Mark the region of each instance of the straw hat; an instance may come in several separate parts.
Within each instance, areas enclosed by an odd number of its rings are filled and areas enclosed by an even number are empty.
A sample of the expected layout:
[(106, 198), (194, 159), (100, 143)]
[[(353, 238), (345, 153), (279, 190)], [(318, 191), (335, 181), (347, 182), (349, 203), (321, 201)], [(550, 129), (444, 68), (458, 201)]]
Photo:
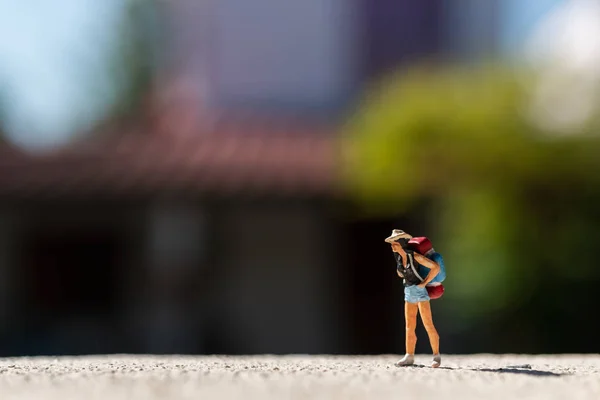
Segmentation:
[(385, 242), (390, 243), (394, 242), (399, 239), (403, 238), (407, 239), (411, 239), (412, 237), (411, 235), (399, 229), (394, 229), (391, 235), (385, 239)]

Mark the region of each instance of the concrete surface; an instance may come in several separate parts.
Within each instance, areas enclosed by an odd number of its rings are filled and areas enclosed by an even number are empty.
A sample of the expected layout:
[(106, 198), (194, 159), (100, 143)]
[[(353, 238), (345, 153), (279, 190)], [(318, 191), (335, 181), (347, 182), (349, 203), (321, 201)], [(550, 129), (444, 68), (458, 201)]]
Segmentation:
[[(600, 400), (600, 355), (529, 356), (517, 355), (472, 355), (467, 356), (444, 356), (441, 369), (433, 369), (422, 366), (399, 368), (393, 365), (399, 356), (352, 357), (314, 356), (257, 356), (239, 357), (217, 356), (202, 357), (184, 356), (110, 356), (0, 359), (0, 400), (76, 400), (231, 399), (443, 399), (477, 400), (502, 399), (543, 399)], [(417, 363), (428, 364), (431, 357), (418, 354)]]

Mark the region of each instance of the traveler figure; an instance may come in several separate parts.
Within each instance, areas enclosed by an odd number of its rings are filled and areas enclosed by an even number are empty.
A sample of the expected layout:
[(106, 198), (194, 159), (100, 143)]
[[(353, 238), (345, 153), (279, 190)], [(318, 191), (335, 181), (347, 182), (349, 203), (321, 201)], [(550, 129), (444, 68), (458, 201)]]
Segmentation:
[(395, 228), (390, 236), (384, 240), (390, 244), (397, 262), (397, 273), (403, 280), (404, 288), (406, 331), (406, 355), (396, 363), (396, 366), (408, 366), (413, 365), (417, 338), (415, 332), (417, 321), (417, 316), (419, 312), (428, 335), (433, 354), (433, 360), (430, 367), (437, 368), (441, 363), (441, 356), (439, 350), (439, 336), (433, 322), (430, 304), (430, 297), (427, 286), (432, 284), (437, 287), (445, 277), (445, 271), (440, 275), (442, 269), (438, 263), (411, 249), (409, 243), (413, 236), (401, 230)]

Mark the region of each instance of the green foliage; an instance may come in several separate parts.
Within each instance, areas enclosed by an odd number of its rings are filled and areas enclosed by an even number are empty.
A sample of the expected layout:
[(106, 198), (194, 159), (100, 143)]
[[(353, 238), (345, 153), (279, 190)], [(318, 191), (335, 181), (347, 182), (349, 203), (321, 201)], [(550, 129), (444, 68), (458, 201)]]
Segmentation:
[(5, 88), (0, 85), (0, 144), (6, 141), (6, 131), (5, 129), (7, 117), (7, 97), (6, 93), (3, 89)]
[(409, 201), (420, 197), (479, 187), (493, 180), (502, 185), (518, 187), (531, 182), (540, 183), (558, 179), (566, 181), (590, 178), (588, 170), (599, 165), (596, 155), (600, 142), (595, 138), (554, 140), (543, 140), (544, 133), (533, 128), (525, 118), (529, 87), (522, 83), (526, 78), (510, 70), (496, 67), (464, 68), (451, 67), (438, 70), (417, 69), (402, 73), (385, 80), (381, 86), (372, 91), (349, 126), (347, 144), (352, 155), (347, 166), (349, 186), (358, 194), (370, 199), (388, 197), (398, 201)]
[(156, 3), (152, 0), (144, 1), (129, 0), (119, 28), (118, 44), (115, 50), (111, 68), (114, 84), (117, 89), (115, 97), (116, 101), (112, 115), (128, 115), (139, 109), (140, 105), (150, 88), (157, 62), (157, 51), (160, 47), (157, 33), (160, 29), (160, 21)]
[(496, 65), (466, 67), (448, 66), (435, 69), (419, 67), (388, 77), (370, 91), (348, 127), (344, 145), (349, 156), (344, 167), (347, 187), (365, 206), (379, 208), (379, 212), (409, 212), (417, 201), (428, 199), (439, 218), (433, 232), (441, 241), (436, 245), (444, 254), (448, 267), (447, 304), (458, 307), (472, 317), (502, 310), (509, 316), (512, 309), (526, 307), (530, 300), (551, 287), (560, 287), (566, 265), (578, 263), (573, 281), (600, 280), (600, 274), (594, 265), (595, 253), (593, 238), (600, 227), (600, 213), (596, 210), (600, 197), (600, 152), (600, 137), (589, 133), (595, 131), (594, 120), (570, 136), (553, 137), (531, 123), (527, 113), (534, 76)]

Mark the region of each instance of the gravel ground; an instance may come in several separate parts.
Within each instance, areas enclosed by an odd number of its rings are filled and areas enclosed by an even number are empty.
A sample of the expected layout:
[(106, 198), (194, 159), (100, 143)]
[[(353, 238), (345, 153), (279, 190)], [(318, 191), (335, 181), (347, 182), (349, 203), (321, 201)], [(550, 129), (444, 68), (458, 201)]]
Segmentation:
[[(445, 356), (440, 369), (432, 369), (423, 365), (400, 368), (393, 366), (399, 356), (254, 356), (240, 357), (218, 356), (199, 357), (187, 356), (117, 356), (62, 357), (58, 358), (20, 358), (0, 359), (0, 400), (62, 400), (83, 399), (87, 400), (220, 399), (416, 399), (503, 399), (543, 399), (600, 400), (600, 355), (529, 356), (521, 355), (489, 355)], [(417, 355), (417, 363), (429, 364), (430, 356)]]

